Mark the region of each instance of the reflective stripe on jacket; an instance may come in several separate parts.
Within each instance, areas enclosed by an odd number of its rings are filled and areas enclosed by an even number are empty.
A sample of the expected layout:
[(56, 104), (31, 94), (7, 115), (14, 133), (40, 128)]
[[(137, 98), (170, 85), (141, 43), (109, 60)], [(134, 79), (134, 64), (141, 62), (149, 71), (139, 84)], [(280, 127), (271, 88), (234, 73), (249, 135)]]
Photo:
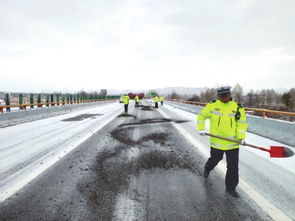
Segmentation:
[[(208, 103), (198, 115), (197, 126), (199, 130), (205, 130), (205, 120), (208, 119), (210, 120), (210, 133), (213, 134), (237, 140), (244, 139), (246, 132), (247, 128), (246, 117), (244, 108), (240, 107), (235, 101), (231, 101), (224, 103), (219, 100), (214, 102)], [(210, 137), (211, 146), (216, 149), (227, 150), (239, 148), (239, 144), (232, 142), (223, 140), (216, 138)], [(240, 119), (238, 120), (235, 119), (235, 115), (238, 109), (240, 113)]]

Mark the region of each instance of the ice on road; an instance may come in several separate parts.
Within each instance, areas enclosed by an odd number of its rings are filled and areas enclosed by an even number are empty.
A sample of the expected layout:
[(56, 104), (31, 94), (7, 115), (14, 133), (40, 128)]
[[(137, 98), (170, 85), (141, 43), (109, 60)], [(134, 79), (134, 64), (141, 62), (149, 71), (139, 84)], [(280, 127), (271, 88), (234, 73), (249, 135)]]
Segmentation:
[(85, 110), (73, 112), (73, 113), (22, 124), (6, 128), (0, 129), (0, 191), (0, 201), (3, 201), (25, 185), (76, 147), (109, 122), (122, 111), (122, 105), (118, 103), (112, 103)]

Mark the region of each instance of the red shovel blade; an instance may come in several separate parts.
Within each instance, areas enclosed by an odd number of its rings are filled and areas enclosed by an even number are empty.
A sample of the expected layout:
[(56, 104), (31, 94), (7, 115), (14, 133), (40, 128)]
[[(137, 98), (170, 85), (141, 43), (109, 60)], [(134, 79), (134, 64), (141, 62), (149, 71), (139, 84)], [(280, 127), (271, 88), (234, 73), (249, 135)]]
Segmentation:
[(270, 152), (270, 157), (279, 158), (283, 158), (290, 157), (294, 155), (294, 152), (290, 149), (286, 147), (282, 146), (271, 146), (269, 151), (268, 149), (269, 154)]

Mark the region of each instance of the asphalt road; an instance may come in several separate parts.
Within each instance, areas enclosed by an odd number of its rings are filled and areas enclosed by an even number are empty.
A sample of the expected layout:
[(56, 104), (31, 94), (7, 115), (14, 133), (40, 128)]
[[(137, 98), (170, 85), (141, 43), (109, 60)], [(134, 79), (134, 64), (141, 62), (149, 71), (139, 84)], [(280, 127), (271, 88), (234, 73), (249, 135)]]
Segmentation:
[(161, 112), (166, 110), (160, 106), (161, 111), (152, 107), (151, 103), (145, 102), (137, 108), (131, 107), (129, 113), (119, 115), (107, 125), (97, 132), (26, 186), (0, 205), (0, 220), (167, 220), (171, 221), (190, 220), (273, 220), (250, 197), (242, 194), (240, 199), (233, 198), (225, 192), (224, 177), (221, 173), (214, 173), (210, 179), (206, 180), (202, 177), (203, 166), (206, 160), (184, 136), (175, 129), (175, 125), (184, 125), (188, 123), (186, 119), (176, 117), (177, 115), (167, 118)]

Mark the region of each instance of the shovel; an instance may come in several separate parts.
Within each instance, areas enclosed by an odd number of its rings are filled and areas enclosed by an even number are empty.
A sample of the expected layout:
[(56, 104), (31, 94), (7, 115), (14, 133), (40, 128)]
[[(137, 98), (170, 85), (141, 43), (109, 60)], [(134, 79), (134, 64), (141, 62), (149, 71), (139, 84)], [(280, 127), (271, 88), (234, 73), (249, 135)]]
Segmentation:
[(294, 155), (294, 152), (289, 148), (282, 146), (270, 146), (270, 149), (268, 149), (250, 144), (246, 143), (247, 142), (241, 143), (239, 143), (239, 141), (232, 139), (224, 137), (221, 136), (208, 133), (205, 133), (206, 135), (224, 140), (230, 141), (236, 143), (238, 143), (242, 145), (247, 146), (264, 151), (269, 152), (271, 158), (285, 158), (290, 157)]

